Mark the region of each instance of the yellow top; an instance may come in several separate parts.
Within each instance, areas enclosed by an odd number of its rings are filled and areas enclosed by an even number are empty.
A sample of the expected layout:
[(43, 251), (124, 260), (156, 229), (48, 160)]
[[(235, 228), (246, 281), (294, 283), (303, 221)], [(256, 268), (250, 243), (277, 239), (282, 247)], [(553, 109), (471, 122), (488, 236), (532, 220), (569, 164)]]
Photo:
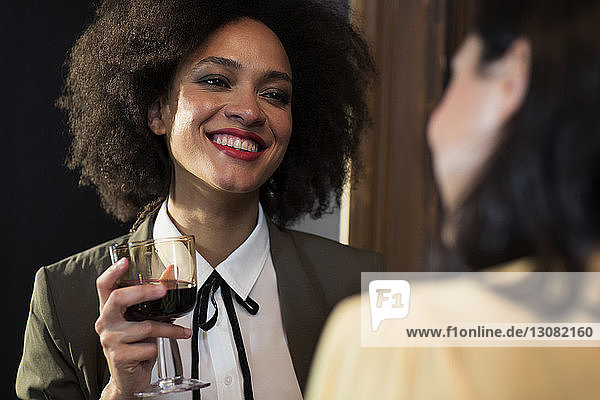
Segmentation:
[[(400, 399), (478, 399), (585, 399), (600, 398), (600, 349), (585, 347), (560, 348), (556, 347), (539, 347), (535, 348), (515, 347), (480, 348), (470, 347), (361, 347), (361, 296), (355, 296), (340, 303), (334, 311), (322, 335), (309, 378), (305, 400)], [(528, 270), (522, 265), (511, 265), (506, 268), (512, 270)], [(383, 335), (399, 334), (392, 329), (388, 329)], [(436, 304), (443, 309), (443, 298)], [(474, 302), (471, 307), (478, 308)]]

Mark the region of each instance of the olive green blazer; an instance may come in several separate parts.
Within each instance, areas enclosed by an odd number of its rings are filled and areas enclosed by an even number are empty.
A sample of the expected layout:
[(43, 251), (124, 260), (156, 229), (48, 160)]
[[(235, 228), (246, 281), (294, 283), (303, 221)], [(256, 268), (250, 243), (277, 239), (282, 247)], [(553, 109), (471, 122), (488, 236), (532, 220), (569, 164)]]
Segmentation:
[[(133, 234), (120, 237), (41, 269), (37, 271), (25, 335), (23, 355), (17, 374), (16, 389), (19, 397), (25, 399), (98, 399), (109, 378), (108, 368), (94, 325), (99, 313), (99, 306), (95, 284), (96, 279), (111, 263), (107, 249), (110, 244), (127, 241), (143, 240), (151, 237), (155, 214), (145, 220)], [(300, 386), (303, 390), (319, 335), (329, 313), (339, 300), (360, 291), (360, 271), (383, 271), (383, 258), (379, 254), (356, 249), (313, 235), (281, 229), (269, 222), (269, 231), (272, 260), (276, 273), (283, 322), (293, 363)]]

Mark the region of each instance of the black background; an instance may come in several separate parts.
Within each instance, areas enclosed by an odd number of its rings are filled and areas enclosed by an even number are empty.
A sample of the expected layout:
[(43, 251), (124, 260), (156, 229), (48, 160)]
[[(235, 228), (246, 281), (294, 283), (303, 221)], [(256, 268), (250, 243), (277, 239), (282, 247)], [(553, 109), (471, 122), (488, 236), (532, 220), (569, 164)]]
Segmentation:
[(35, 272), (38, 268), (95, 245), (127, 231), (129, 226), (118, 223), (101, 210), (98, 198), (93, 189), (77, 187), (78, 175), (64, 167), (68, 144), (64, 115), (53, 106), (62, 85), (62, 66), (68, 50), (94, 13), (91, 2), (83, 0), (39, 1), (18, 1), (0, 0), (0, 64), (2, 78), (0, 82), (0, 117), (3, 152), (0, 162), (3, 206), (0, 210), (2, 225), (3, 296), (4, 324), (9, 340), (2, 340), (5, 383), (1, 386), (0, 399), (15, 399), (14, 384), (17, 367), (22, 353), (23, 337)]

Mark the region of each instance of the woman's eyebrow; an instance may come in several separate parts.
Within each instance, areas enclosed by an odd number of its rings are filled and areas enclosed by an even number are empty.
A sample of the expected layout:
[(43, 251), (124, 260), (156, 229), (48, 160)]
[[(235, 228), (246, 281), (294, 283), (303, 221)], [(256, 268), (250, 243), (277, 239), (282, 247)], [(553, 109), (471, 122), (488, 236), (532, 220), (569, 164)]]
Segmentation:
[(194, 66), (194, 68), (198, 68), (200, 66), (204, 64), (215, 64), (223, 66), (234, 69), (241, 69), (241, 64), (235, 60), (227, 58), (214, 56), (209, 56), (197, 62)]
[[(199, 61), (194, 65), (193, 69), (196, 69), (206, 64), (214, 64), (237, 70), (241, 69), (242, 65), (238, 61), (231, 59), (222, 57), (214, 56), (209, 56)], [(287, 82), (292, 83), (292, 79), (287, 73), (273, 70), (269, 70), (263, 74), (263, 79), (268, 80), (282, 80)]]
[(292, 78), (286, 73), (278, 71), (267, 71), (262, 77), (266, 80), (281, 80), (286, 81), (290, 83), (292, 83)]

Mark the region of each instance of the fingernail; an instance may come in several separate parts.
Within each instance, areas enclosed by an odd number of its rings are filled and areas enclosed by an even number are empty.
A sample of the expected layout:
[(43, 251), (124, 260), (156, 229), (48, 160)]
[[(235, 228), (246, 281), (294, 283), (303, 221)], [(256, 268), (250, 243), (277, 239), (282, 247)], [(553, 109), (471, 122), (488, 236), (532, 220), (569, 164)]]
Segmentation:
[(191, 337), (192, 333), (192, 330), (188, 328), (184, 328), (184, 333), (186, 336), (187, 337)]
[(123, 258), (119, 259), (116, 265), (119, 267), (120, 267), (124, 266), (127, 262), (127, 260), (124, 256)]

